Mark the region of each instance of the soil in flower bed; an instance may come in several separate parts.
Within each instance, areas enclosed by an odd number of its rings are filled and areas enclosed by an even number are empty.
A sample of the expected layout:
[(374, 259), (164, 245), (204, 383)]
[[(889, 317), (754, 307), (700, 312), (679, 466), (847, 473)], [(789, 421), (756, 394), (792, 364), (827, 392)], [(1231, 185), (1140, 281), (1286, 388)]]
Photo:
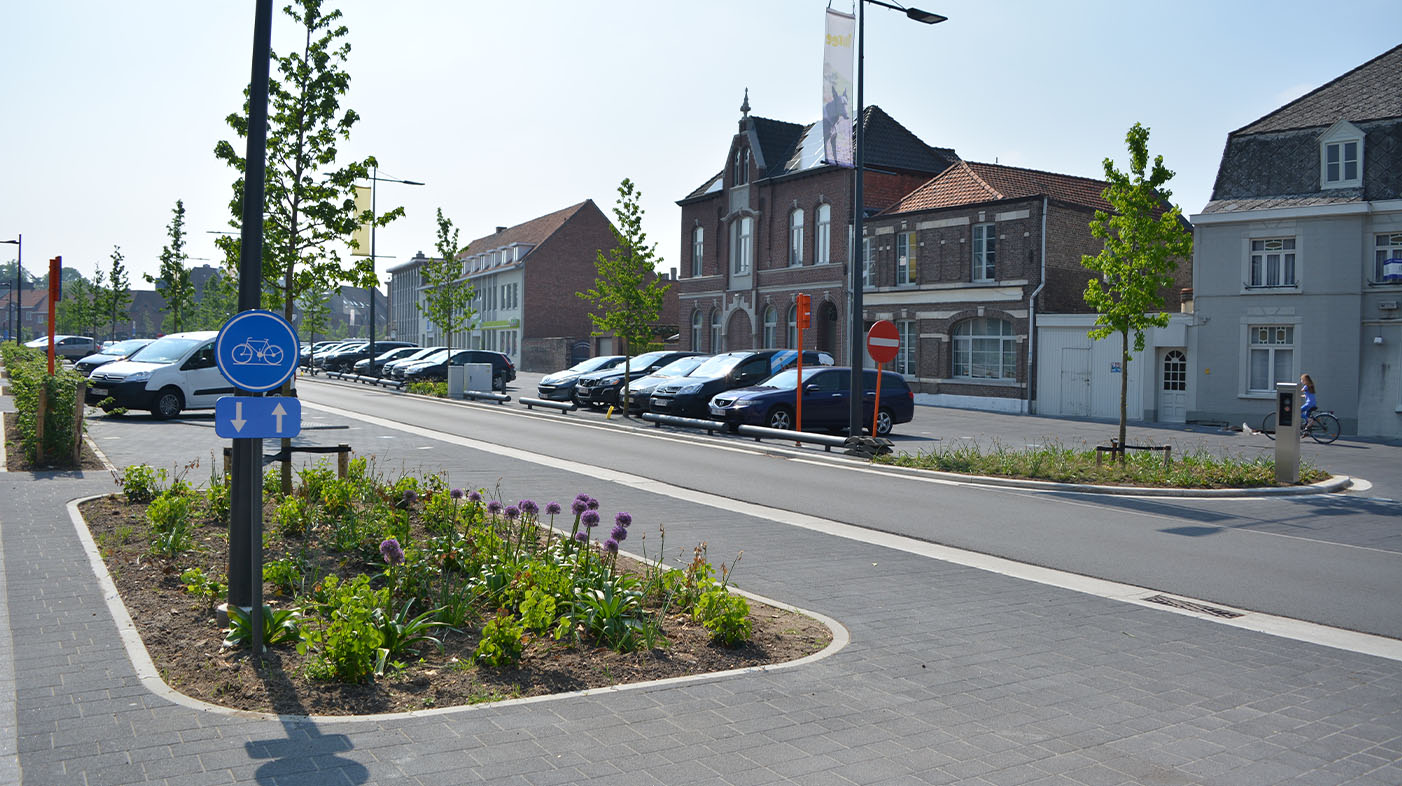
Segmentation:
[(73, 467), (69, 455), (39, 464), (30, 461), (25, 453), (17, 425), (18, 415), (12, 412), (3, 414), (7, 471), (36, 471), (81, 469), (86, 470), (101, 470), (105, 467), (92, 449), (91, 445), (84, 441), (79, 467)]
[[(179, 577), (186, 568), (199, 567), (208, 575), (223, 576), (227, 569), (227, 528), (214, 522), (194, 529), (196, 548), (170, 560), (152, 553), (144, 505), (130, 503), (118, 495), (87, 502), (80, 508), (124, 603), (162, 679), (173, 689), (190, 697), (232, 708), (292, 714), (355, 715), (427, 709), (557, 693), (786, 662), (820, 651), (832, 641), (828, 627), (806, 616), (750, 601), (751, 640), (731, 649), (712, 642), (710, 633), (686, 614), (667, 614), (661, 628), (667, 647), (622, 654), (606, 648), (556, 641), (548, 634), (526, 635), (524, 652), (516, 666), (495, 668), (473, 663), (482, 618), (460, 632), (441, 632), (444, 647), (423, 646), (418, 657), (402, 658), (403, 667), (359, 685), (313, 679), (305, 672), (312, 655), (301, 655), (290, 643), (272, 648), (256, 665), (247, 647), (227, 648), (210, 602), (187, 593)], [(346, 577), (378, 570), (357, 555), (308, 550), (301, 546), (320, 576), (330, 572)], [(264, 600), (274, 608), (286, 607), (292, 602), (264, 583)], [(642, 566), (620, 556), (618, 569), (638, 571)], [(278, 543), (267, 548), (265, 561), (281, 556)], [(273, 504), (265, 509), (265, 522), (272, 522)]]

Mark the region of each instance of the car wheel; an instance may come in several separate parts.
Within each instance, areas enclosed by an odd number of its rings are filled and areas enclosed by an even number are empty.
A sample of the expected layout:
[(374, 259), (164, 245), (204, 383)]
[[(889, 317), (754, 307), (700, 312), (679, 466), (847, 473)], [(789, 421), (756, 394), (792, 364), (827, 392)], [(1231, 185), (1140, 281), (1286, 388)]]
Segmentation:
[(163, 389), (158, 393), (151, 410), (151, 414), (156, 418), (161, 419), (173, 418), (179, 415), (183, 408), (183, 396), (177, 387), (168, 387)]
[(494, 377), (492, 383), (493, 390), (504, 392), (506, 389), (506, 380), (502, 377)]
[(890, 435), (892, 431), (894, 423), (893, 415), (889, 409), (883, 408), (878, 411), (875, 432), (875, 436), (885, 437)]
[(766, 420), (766, 426), (774, 429), (791, 430), (794, 426), (792, 413), (785, 407), (776, 407), (768, 413)]

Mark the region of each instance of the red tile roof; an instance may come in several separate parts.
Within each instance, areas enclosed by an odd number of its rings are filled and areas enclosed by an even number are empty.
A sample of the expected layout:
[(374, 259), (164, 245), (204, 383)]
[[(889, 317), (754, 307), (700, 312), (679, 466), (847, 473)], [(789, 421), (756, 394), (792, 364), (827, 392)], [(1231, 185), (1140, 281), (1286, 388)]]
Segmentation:
[(931, 179), (886, 210), (885, 214), (901, 213), (1036, 196), (1043, 196), (1096, 209), (1111, 210), (1109, 205), (1100, 195), (1108, 184), (1104, 181), (1023, 168), (973, 162), (960, 161), (943, 173)]
[(555, 232), (579, 211), (587, 206), (593, 206), (592, 200), (585, 201), (502, 230), (493, 234), (473, 240), (457, 255), (460, 260), (483, 252), (519, 243), (537, 246)]

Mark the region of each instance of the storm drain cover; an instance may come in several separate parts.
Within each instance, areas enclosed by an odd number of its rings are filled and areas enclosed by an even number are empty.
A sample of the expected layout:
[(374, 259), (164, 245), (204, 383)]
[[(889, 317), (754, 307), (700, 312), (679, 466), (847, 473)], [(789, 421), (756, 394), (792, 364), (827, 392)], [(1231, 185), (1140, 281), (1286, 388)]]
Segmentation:
[(1164, 595), (1155, 595), (1143, 599), (1147, 601), (1222, 618), (1235, 618), (1243, 616), (1241, 613), (1184, 600)]

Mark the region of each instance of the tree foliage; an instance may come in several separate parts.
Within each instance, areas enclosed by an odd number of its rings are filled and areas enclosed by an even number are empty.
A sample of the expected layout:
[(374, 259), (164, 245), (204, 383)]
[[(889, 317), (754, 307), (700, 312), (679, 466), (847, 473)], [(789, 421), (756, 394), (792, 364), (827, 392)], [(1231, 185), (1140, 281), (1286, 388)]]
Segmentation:
[(656, 275), (655, 268), (662, 262), (656, 253), (656, 245), (648, 245), (642, 222), (644, 212), (640, 206), (641, 196), (630, 179), (625, 178), (618, 188), (619, 197), (613, 211), (616, 223), (610, 227), (617, 244), (606, 253), (599, 250), (596, 260), (596, 278), (594, 287), (577, 295), (593, 304), (589, 315), (595, 329), (593, 336), (613, 334), (624, 342), (625, 366), (623, 402), (630, 391), (628, 383), (632, 357), (648, 350), (653, 336), (653, 328), (661, 313), (666, 291), (671, 285)]
[(1183, 223), (1179, 207), (1167, 203), (1172, 192), (1163, 187), (1175, 174), (1164, 166), (1162, 156), (1155, 156), (1150, 169), (1148, 148), (1149, 130), (1137, 122), (1125, 136), (1130, 158), (1129, 172), (1121, 172), (1109, 157), (1103, 163), (1107, 185), (1102, 194), (1115, 212), (1096, 211), (1090, 226), (1091, 234), (1105, 243), (1099, 255), (1082, 257), (1082, 266), (1101, 275), (1088, 281), (1084, 295), (1085, 302), (1099, 314), (1089, 337), (1098, 340), (1118, 333), (1122, 339), (1122, 349), (1119, 445), (1125, 444), (1128, 365), (1131, 359), (1130, 338), (1133, 334), (1133, 352), (1143, 352), (1147, 328), (1168, 326), (1170, 316), (1162, 310), (1165, 304), (1161, 293), (1171, 286), (1178, 261), (1191, 257), (1192, 235)]
[[(321, 0), (296, 0), (283, 9), (304, 31), (302, 49), (280, 56), (272, 54), (274, 75), (270, 77), (262, 280), (263, 305), (281, 310), (290, 321), (297, 298), (307, 290), (344, 282), (367, 287), (375, 284), (371, 259), (343, 263), (338, 249), (341, 244), (355, 245), (350, 235), (359, 225), (372, 221), (370, 211), (357, 212), (354, 199), (354, 181), (367, 178), (374, 157), (337, 166), (338, 144), (347, 140), (359, 116), (354, 110), (340, 108), (340, 101), (349, 89), (350, 77), (343, 67), (351, 50), (340, 10), (323, 11)], [(239, 173), (230, 203), (232, 228), (241, 226), (246, 160), (231, 142), (220, 140), (214, 154)], [(241, 140), (248, 138), (248, 91), (241, 114), (228, 115), (227, 122)], [(236, 270), (240, 243), (238, 236), (225, 236), (216, 241)], [(400, 207), (373, 218), (375, 226), (383, 226), (404, 214)]]
[(225, 269), (221, 269), (218, 274), (210, 277), (205, 284), (198, 302), (194, 310), (194, 315), (191, 328), (201, 330), (219, 330), (227, 320), (237, 312), (237, 279)]
[(115, 341), (120, 317), (126, 317), (128, 308), (133, 301), (129, 275), (123, 263), (125, 259), (118, 246), (114, 245), (111, 255), (111, 263), (106, 275), (108, 283), (102, 294), (100, 305), (102, 320), (107, 323), (111, 339)]
[(186, 262), (188, 255), (185, 251), (184, 209), (182, 200), (177, 200), (167, 232), (170, 242), (161, 250), (159, 276), (153, 277), (149, 274), (143, 274), (144, 280), (155, 285), (165, 301), (163, 329), (171, 334), (189, 330), (194, 311), (195, 291)]
[(458, 259), (460, 249), (458, 244), (459, 232), (439, 207), (437, 213), (438, 226), (436, 243), (437, 257), (423, 264), (421, 272), (424, 289), (422, 300), (416, 302), (417, 309), (440, 331), (444, 344), (452, 350), (452, 335), (457, 332), (472, 329), (475, 325), (478, 311), (472, 306), (475, 296), (475, 288), (463, 278), (461, 264)]

